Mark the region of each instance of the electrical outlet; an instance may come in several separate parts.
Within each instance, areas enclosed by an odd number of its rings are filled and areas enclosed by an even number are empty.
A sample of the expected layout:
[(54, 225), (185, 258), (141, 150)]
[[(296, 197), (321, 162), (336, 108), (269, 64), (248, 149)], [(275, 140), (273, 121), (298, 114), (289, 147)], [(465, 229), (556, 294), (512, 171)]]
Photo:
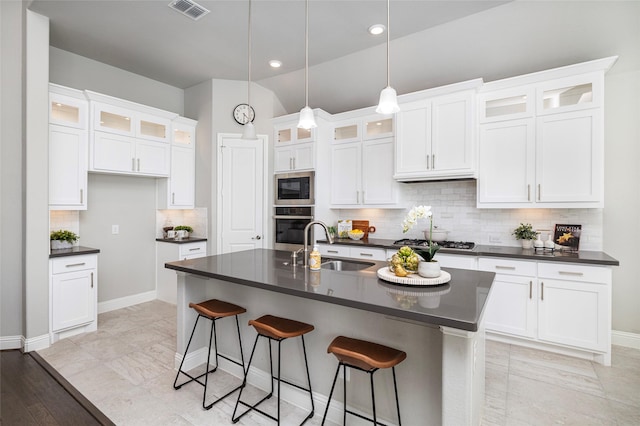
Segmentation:
[(501, 243), (501, 239), (499, 236), (495, 235), (489, 235), (489, 243), (497, 244)]
[(346, 369), (340, 368), (339, 370), (339, 374), (338, 376), (339, 378), (344, 380), (343, 370), (346, 370), (346, 381), (350, 381), (350, 368), (344, 368)]
[(115, 235), (119, 234), (119, 225), (112, 225), (112, 234)]

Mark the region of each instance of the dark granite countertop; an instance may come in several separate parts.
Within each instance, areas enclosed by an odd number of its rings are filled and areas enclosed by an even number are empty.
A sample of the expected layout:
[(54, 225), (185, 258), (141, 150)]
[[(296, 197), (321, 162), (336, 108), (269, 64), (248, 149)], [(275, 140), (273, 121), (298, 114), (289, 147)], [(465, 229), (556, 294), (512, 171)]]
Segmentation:
[[(187, 260), (165, 263), (166, 268), (199, 276), (223, 280), (232, 283), (335, 304), (429, 324), (440, 325), (471, 331), (477, 331), (495, 273), (446, 268), (453, 278), (448, 284), (430, 287), (402, 286), (377, 279), (377, 269), (387, 266), (386, 262), (367, 261), (372, 265), (360, 271), (337, 271), (325, 269), (318, 271), (311, 271), (300, 266), (290, 265), (290, 252), (268, 249), (257, 249)], [(207, 281), (201, 281), (206, 286)]]
[(157, 243), (158, 242), (163, 242), (167, 243), (180, 244), (191, 243), (196, 242), (207, 241), (207, 238), (199, 237), (191, 237), (189, 238), (178, 239), (160, 238), (156, 238)]
[[(447, 249), (441, 249), (438, 253), (472, 256), (484, 256), (543, 261), (587, 264), (596, 265), (619, 266), (619, 261), (603, 252), (597, 251), (580, 251), (576, 252), (558, 251), (550, 252), (536, 251), (533, 249), (523, 249), (519, 247), (500, 246), (480, 245), (476, 245), (473, 250)], [(355, 240), (340, 238), (334, 240), (334, 244), (364, 247), (375, 247), (387, 249), (398, 249), (398, 246), (393, 245), (394, 240), (370, 238), (366, 240)], [(327, 240), (318, 240), (319, 243), (327, 243)]]
[(89, 254), (95, 254), (101, 251), (98, 249), (82, 246), (74, 246), (67, 249), (59, 249), (51, 250), (49, 258), (53, 258), (69, 256), (73, 256)]

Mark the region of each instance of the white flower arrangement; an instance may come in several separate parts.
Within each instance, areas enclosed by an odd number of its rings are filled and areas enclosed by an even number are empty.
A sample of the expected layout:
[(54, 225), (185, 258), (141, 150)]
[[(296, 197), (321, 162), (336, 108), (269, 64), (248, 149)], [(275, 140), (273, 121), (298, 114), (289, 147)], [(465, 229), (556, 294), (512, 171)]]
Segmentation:
[(432, 218), (431, 206), (414, 206), (409, 212), (405, 218), (402, 223), (403, 233), (407, 232), (416, 224), (419, 219), (427, 218)]

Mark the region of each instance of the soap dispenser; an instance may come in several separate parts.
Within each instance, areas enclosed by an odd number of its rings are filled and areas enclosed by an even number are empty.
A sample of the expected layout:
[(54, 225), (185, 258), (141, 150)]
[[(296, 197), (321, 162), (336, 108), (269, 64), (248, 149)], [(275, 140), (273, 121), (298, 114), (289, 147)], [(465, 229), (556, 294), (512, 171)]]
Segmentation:
[(312, 250), (309, 256), (309, 269), (312, 270), (320, 270), (321, 260), (321, 255), (318, 249), (318, 245), (314, 245)]
[(533, 244), (535, 249), (545, 248), (544, 247), (544, 243), (541, 238), (541, 232), (538, 232), (537, 234), (537, 238), (534, 242)]
[(555, 243), (554, 243), (552, 234), (551, 232), (548, 236), (547, 242), (546, 240), (544, 243), (545, 250), (546, 249), (551, 249), (551, 250), (555, 249)]

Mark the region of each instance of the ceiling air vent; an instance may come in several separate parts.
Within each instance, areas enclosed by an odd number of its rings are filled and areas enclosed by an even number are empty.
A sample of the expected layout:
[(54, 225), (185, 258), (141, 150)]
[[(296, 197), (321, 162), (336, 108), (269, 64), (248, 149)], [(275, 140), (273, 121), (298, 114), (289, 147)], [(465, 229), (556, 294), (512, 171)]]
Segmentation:
[(209, 13), (210, 11), (202, 6), (190, 0), (173, 0), (168, 6), (173, 9), (194, 20), (197, 20), (203, 16)]

